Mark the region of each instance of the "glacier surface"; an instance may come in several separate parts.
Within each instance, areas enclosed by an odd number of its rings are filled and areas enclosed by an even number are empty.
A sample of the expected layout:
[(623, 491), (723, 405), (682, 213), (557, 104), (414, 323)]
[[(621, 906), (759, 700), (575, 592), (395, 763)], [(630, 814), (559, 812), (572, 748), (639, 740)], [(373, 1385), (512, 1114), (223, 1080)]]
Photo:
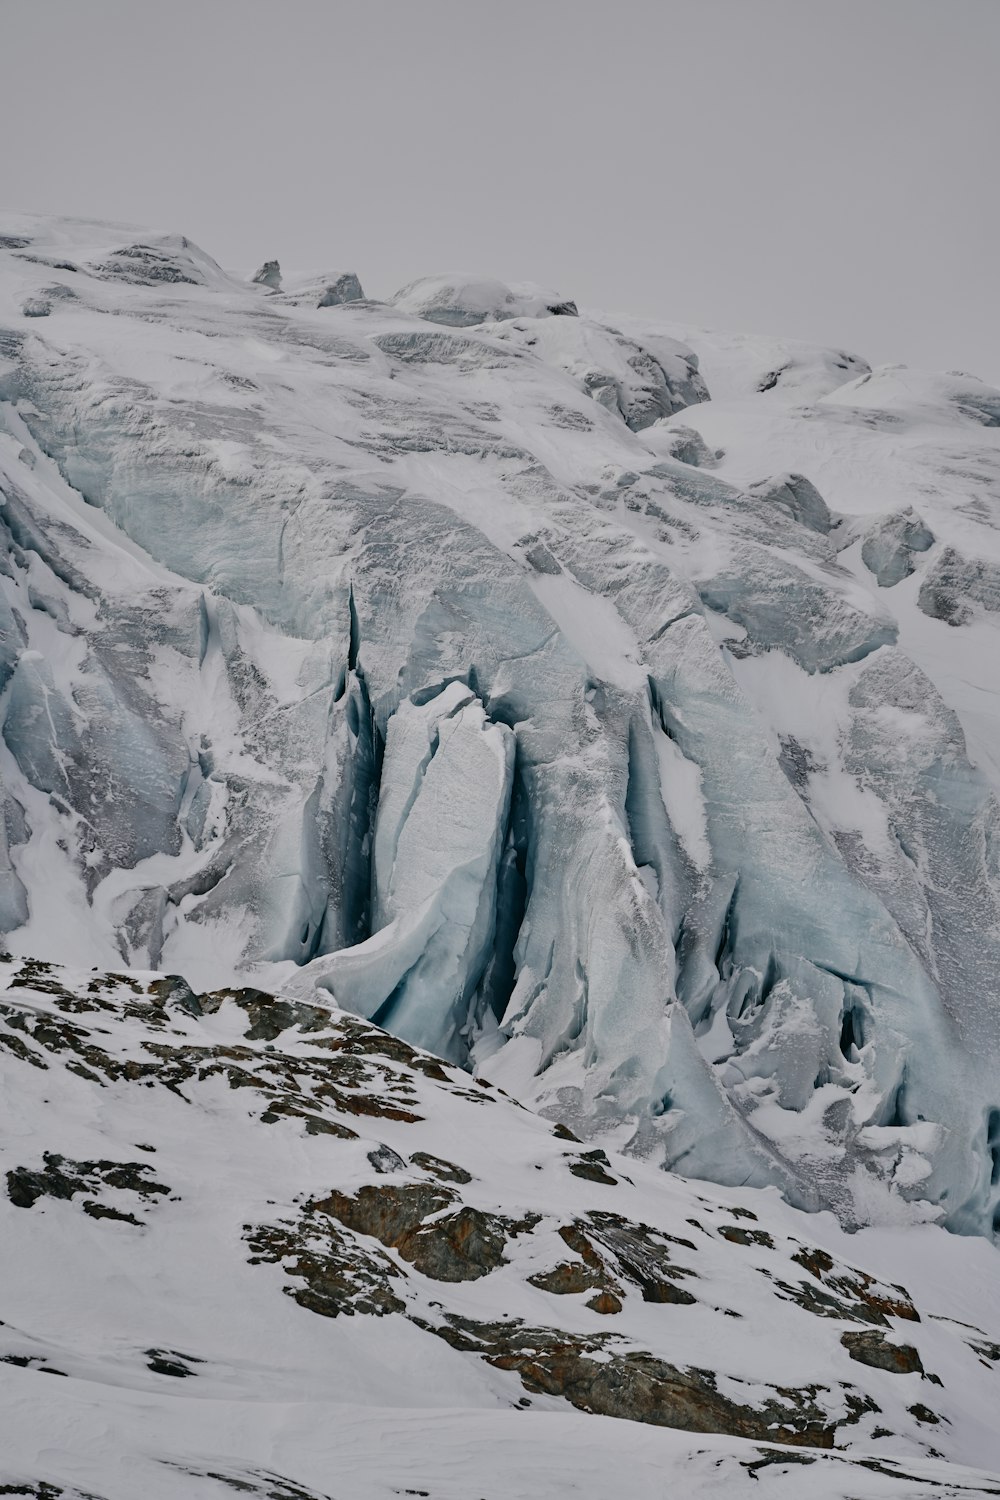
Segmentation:
[(971, 377), (878, 369), (847, 353), (589, 313), (563, 294), (460, 275), (425, 278), (383, 303), (366, 298), (353, 272), (239, 282), (184, 237), (97, 224), (7, 216), (0, 241), (0, 782), (0, 924), (10, 951), (84, 965), (168, 968), (202, 987), (248, 980), (341, 1005), (499, 1084), (554, 1120), (668, 1168), (730, 1185), (777, 1186), (796, 1207), (833, 1209), (846, 1226), (926, 1220), (985, 1235), (1000, 1227), (1000, 846), (997, 643), (1000, 608), (1000, 394)]

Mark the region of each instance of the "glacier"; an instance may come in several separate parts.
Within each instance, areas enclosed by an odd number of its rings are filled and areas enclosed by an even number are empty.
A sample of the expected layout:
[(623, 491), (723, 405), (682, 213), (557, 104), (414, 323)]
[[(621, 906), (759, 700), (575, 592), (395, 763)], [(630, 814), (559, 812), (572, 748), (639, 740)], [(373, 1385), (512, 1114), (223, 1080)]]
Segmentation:
[(384, 303), (367, 297), (353, 271), (238, 281), (181, 234), (9, 215), (0, 234), (0, 785), (0, 925), (9, 951), (83, 966), (173, 971), (198, 988), (244, 983), (352, 1011), (494, 1084), (585, 1138), (725, 1187), (777, 1187), (797, 1209), (832, 1209), (846, 1227), (931, 1221), (974, 1235), (1000, 1230), (1000, 843), (997, 646), (1000, 605), (1000, 394), (973, 377), (870, 367), (858, 355), (588, 311), (564, 293), (452, 273), (415, 282)]

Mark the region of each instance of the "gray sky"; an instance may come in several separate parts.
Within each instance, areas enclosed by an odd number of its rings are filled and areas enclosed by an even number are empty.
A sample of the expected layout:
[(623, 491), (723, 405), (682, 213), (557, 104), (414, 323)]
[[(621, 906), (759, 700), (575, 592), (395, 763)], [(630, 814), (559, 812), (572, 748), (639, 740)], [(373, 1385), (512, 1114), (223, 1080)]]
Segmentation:
[(774, 333), (845, 345), (870, 358), (969, 370), (1000, 383), (1000, 191), (1000, 0), (355, 0), (0, 0), (0, 99), (3, 103), (0, 202), (10, 208), (131, 220), (187, 233), (229, 268), (248, 269), (274, 255), (290, 269), (355, 268), (370, 295), (386, 295), (416, 275), (456, 269), (549, 283), (584, 303), (717, 327)]

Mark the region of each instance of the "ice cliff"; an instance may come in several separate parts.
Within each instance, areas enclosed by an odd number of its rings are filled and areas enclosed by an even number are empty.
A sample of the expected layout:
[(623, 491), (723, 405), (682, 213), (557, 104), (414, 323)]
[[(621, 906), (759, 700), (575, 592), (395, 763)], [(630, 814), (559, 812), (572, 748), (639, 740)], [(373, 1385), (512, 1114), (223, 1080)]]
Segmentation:
[(581, 312), (567, 293), (449, 274), (413, 283), (387, 302), (369, 300), (351, 271), (237, 281), (186, 239), (94, 223), (7, 218), (0, 236), (0, 780), (0, 924), (9, 950), (82, 965), (168, 968), (205, 987), (244, 978), (345, 1007), (488, 1078), (585, 1136), (726, 1185), (775, 1185), (798, 1207), (832, 1207), (846, 1225), (930, 1218), (969, 1233), (1000, 1227), (1000, 851), (997, 636), (1000, 607), (1000, 394), (970, 376), (878, 369), (847, 353)]

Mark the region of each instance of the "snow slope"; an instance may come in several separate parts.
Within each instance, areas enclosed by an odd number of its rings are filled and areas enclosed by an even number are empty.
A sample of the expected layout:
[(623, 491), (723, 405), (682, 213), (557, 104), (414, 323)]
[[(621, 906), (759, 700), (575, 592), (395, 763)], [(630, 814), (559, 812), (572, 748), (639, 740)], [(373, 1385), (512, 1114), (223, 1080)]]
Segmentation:
[(608, 1495), (798, 1495), (803, 1481), (823, 1498), (999, 1494), (1000, 1312), (994, 1247), (935, 1228), (844, 1234), (830, 1215), (806, 1216), (762, 1190), (705, 1190), (646, 1163), (590, 1148), (481, 1081), (345, 1013), (246, 988), (196, 994), (178, 977), (69, 969), (0, 957), (0, 1212), (5, 1257), (0, 1329), (0, 1483), (4, 1493), (125, 1500), (217, 1500), (231, 1492), (289, 1500), (422, 1494), (448, 1500)]
[(931, 1222), (990, 1235), (1000, 1214), (997, 982), (1000, 960), (996, 635), (1000, 590), (997, 496), (1000, 396), (971, 377), (870, 369), (854, 355), (582, 315), (566, 295), (465, 277), (433, 277), (378, 305), (340, 269), (292, 285), (236, 282), (188, 240), (116, 226), (6, 218), (0, 234), (0, 487), (3, 493), (0, 922), (11, 951), (85, 966), (170, 969), (202, 989), (240, 979), (351, 1010), (476, 1072), (607, 1148), (731, 1186), (775, 1186), (799, 1208), (832, 1208), (845, 1226)]

